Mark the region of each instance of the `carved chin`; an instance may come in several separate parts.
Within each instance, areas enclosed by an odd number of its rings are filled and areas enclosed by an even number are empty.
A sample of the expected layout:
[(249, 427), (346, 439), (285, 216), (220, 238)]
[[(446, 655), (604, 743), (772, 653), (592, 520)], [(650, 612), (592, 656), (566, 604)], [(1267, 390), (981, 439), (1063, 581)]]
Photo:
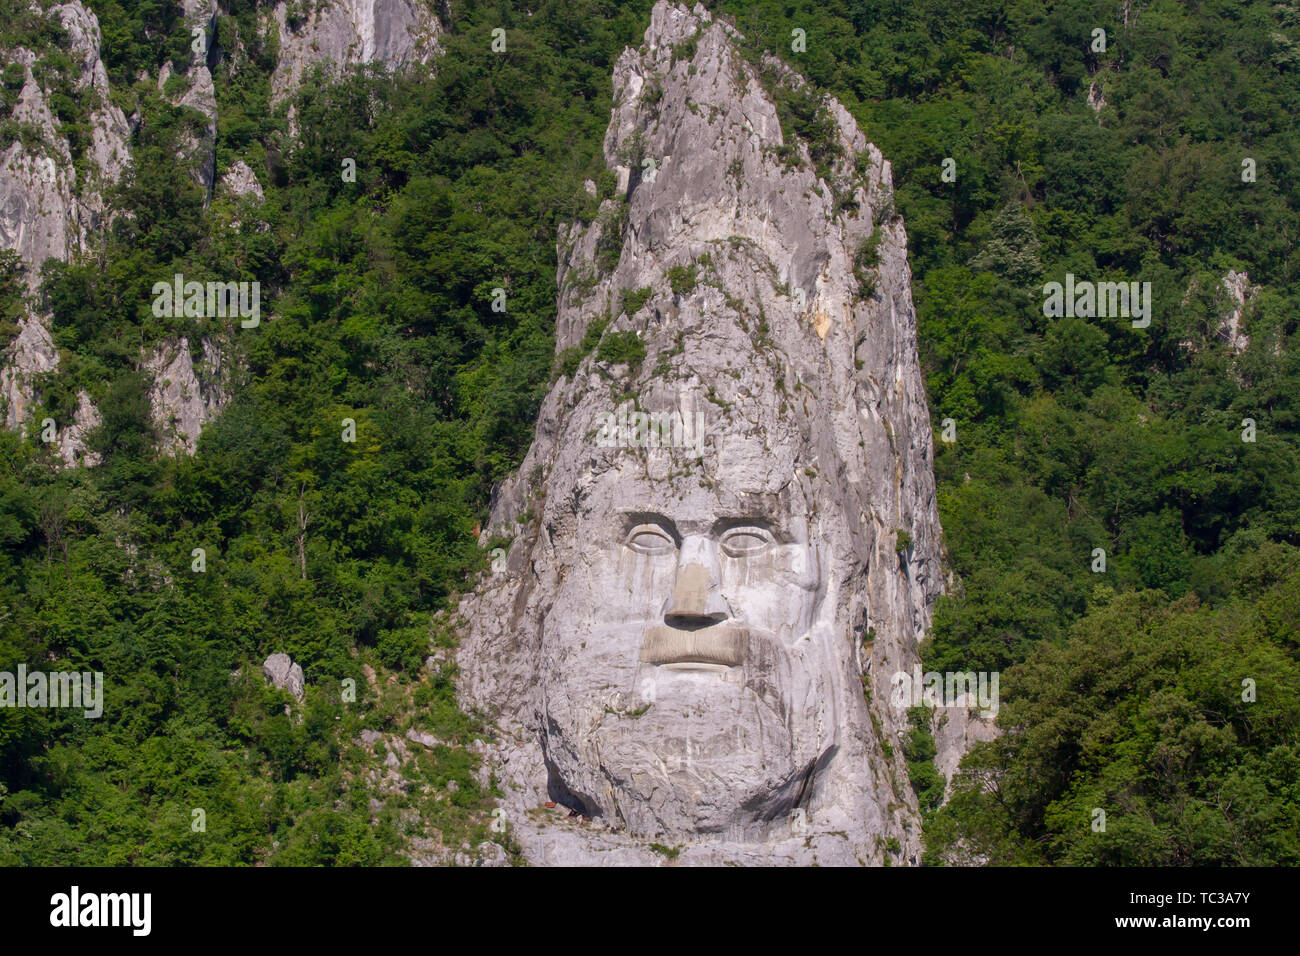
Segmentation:
[(824, 668), (801, 653), (793, 654), (775, 634), (751, 625), (727, 622), (693, 630), (656, 624), (633, 629), (623, 626), (583, 633), (582, 640), (556, 633), (555, 645), (570, 651), (546, 662), (544, 742), (554, 798), (638, 835), (706, 833), (737, 827), (748, 829), (780, 817), (802, 794), (809, 772), (829, 743), (821, 729), (821, 709), (807, 705), (826, 696), (814, 689)]
[(786, 813), (798, 796), (795, 792), (818, 755), (796, 753), (787, 729), (772, 714), (759, 712), (737, 719), (729, 726), (707, 726), (706, 721), (723, 715), (703, 713), (698, 725), (687, 730), (662, 725), (644, 734), (631, 733), (629, 727), (601, 728), (598, 758), (597, 777), (601, 783), (595, 801), (605, 818), (637, 835), (715, 833), (734, 828), (748, 829)]
[[(808, 767), (817, 761), (816, 740), (802, 727), (794, 727), (779, 702), (761, 697), (741, 676), (745, 668), (722, 665), (737, 645), (692, 647), (686, 656), (662, 644), (652, 644), (649, 650), (661, 663), (642, 665), (658, 671), (656, 700), (627, 710), (604, 709), (595, 725), (579, 730), (556, 713), (548, 735), (553, 772), (589, 811), (637, 835), (706, 833), (758, 825), (785, 811), (793, 800), (791, 788), (805, 779)], [(704, 673), (709, 667), (728, 672), (724, 675)]]

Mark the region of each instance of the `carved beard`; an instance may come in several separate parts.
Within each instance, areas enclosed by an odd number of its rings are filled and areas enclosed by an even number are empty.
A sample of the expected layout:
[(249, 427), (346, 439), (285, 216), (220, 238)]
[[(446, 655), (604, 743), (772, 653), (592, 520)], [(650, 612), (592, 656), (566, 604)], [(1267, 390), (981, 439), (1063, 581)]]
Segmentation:
[[(736, 838), (760, 838), (773, 825), (784, 825), (792, 808), (810, 795), (812, 771), (834, 751), (834, 739), (823, 736), (823, 728), (835, 726), (833, 694), (817, 675), (826, 673), (819, 645), (802, 639), (794, 652), (773, 635), (755, 628), (726, 626), (732, 633), (721, 639), (697, 639), (692, 656), (707, 658), (701, 664), (671, 660), (674, 649), (647, 627), (641, 655), (625, 687), (592, 699), (593, 688), (561, 669), (559, 679), (546, 682), (544, 741), (553, 797), (582, 812), (641, 836), (717, 833)], [(709, 663), (707, 657), (728, 659), (733, 638), (742, 640), (739, 664)], [(614, 627), (588, 635), (587, 641), (625, 638), (627, 629)]]

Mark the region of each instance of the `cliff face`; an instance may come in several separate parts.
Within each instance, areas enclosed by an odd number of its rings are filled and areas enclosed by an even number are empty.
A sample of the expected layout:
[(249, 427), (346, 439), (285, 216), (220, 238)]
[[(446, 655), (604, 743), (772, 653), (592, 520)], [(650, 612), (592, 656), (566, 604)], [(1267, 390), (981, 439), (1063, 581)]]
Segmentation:
[(226, 354), (230, 350), (207, 338), (202, 339), (197, 360), (186, 337), (176, 341), (165, 342), (146, 358), (142, 366), (150, 372), (153, 380), (150, 396), (155, 426), (165, 448), (193, 454), (203, 425), (218, 413), (225, 406), (229, 376)]
[[(660, 2), (640, 49), (625, 51), (614, 72), (615, 103), (603, 150), (619, 186), (594, 221), (561, 231), (557, 349), (574, 349), (608, 320), (600, 347), (551, 389), (538, 419), (535, 442), (519, 472), (499, 489), (486, 537), (511, 536), (508, 555), (460, 609), (467, 624), (459, 653), (463, 702), (493, 715), (502, 733), (491, 762), (506, 788), (505, 815), (527, 857), (545, 863), (655, 861), (649, 842), (682, 845), (681, 861), (910, 862), (919, 851), (919, 827), (898, 739), (905, 717), (889, 705), (891, 674), (911, 669), (942, 583), (930, 429), (920, 374), (903, 223), (893, 210), (890, 167), (837, 102), (824, 104), (825, 138), (811, 144), (786, 139), (774, 100), (777, 87), (800, 91), (803, 82), (773, 60), (758, 69), (740, 54), (736, 34), (705, 11)], [(593, 821), (588, 826), (533, 811), (548, 800)]]
[(24, 75), (23, 86), (9, 119), (33, 127), (40, 145), (26, 145), (21, 139), (8, 145), (0, 161), (0, 244), (16, 252), (27, 265), (37, 268), (49, 257), (64, 259), (91, 243), (102, 221), (104, 188), (116, 182), (129, 160), (129, 127), (122, 111), (110, 103), (107, 74), (99, 55), (100, 33), (97, 18), (77, 1), (49, 8), (46, 15), (59, 22), (67, 33), (69, 48), (78, 69), (74, 82), (77, 94), (88, 96), (97, 104), (90, 112), (91, 138), (83, 181), (78, 183), (69, 144), (49, 106), (51, 93), (32, 74), (37, 55), (23, 47), (6, 52), (6, 63), (21, 65)]
[[(26, 126), (30, 136), (10, 143), (0, 155), (0, 248), (15, 251), (25, 267), (28, 288), (35, 291), (43, 262), (94, 254), (100, 249), (107, 216), (103, 194), (130, 167), (131, 124), (111, 99), (107, 73), (100, 55), (101, 33), (97, 17), (77, 0), (45, 9), (43, 14), (62, 23), (77, 70), (75, 89), (94, 103), (89, 118), (91, 138), (84, 163), (75, 164), (67, 135), (49, 106), (52, 94), (32, 74), (37, 54), (22, 47), (0, 52), (0, 65), (19, 64), (25, 79), (9, 118)], [(430, 61), (441, 25), (425, 0), (318, 0), (306, 6), (279, 3), (264, 16), (261, 29), (278, 31), (279, 57), (272, 81), (273, 98), (278, 101), (290, 94), (314, 63), (331, 63), (342, 68), (372, 62), (392, 68)], [(263, 201), (257, 172), (240, 160), (217, 179), (218, 104), (210, 65), (225, 57), (240, 57), (241, 50), (223, 50), (216, 43), (215, 19), (225, 12), (217, 0), (182, 0), (184, 28), (205, 30), (206, 54), (190, 65), (182, 83), (168, 83), (176, 71), (171, 62), (164, 63), (155, 83), (174, 105), (198, 111), (205, 120), (182, 144), (177, 160), (210, 196), (245, 197), (244, 206)], [(193, 452), (201, 426), (222, 410), (228, 392), (229, 374), (236, 359), (225, 346), (208, 339), (193, 345), (184, 336), (143, 349), (139, 366), (154, 374), (153, 417), (167, 448)], [(58, 369), (60, 362), (46, 316), (33, 311), (21, 322), (19, 334), (0, 353), (0, 404), (7, 429), (31, 428), (30, 412), (39, 402), (39, 378)], [(89, 395), (82, 391), (73, 421), (56, 423), (60, 455), (67, 464), (94, 461), (85, 454), (84, 437), (100, 420)]]
[[(3, 53), (6, 63), (20, 65), (24, 72), (23, 86), (9, 118), (27, 125), (37, 142), (16, 140), (0, 156), (0, 248), (14, 251), (24, 266), (29, 290), (38, 287), (40, 266), (49, 258), (64, 260), (95, 248), (105, 218), (104, 191), (116, 181), (129, 164), (129, 125), (121, 110), (110, 102), (107, 74), (100, 56), (100, 30), (97, 18), (77, 1), (52, 7), (44, 14), (62, 24), (78, 71), (73, 81), (77, 94), (94, 102), (89, 117), (91, 136), (80, 182), (68, 139), (48, 105), (52, 94), (32, 75), (36, 54), (21, 47)], [(5, 428), (21, 428), (36, 397), (38, 377), (57, 368), (59, 359), (44, 316), (33, 312), (22, 321), (19, 334), (0, 357), (0, 401), (4, 407)], [(56, 423), (60, 455), (68, 465), (85, 460), (84, 434), (98, 423), (98, 415), (85, 392), (81, 392), (73, 421)]]
[(317, 0), (306, 5), (307, 13), (300, 13), (304, 5), (277, 3), (273, 15), (275, 27), (279, 31), (280, 53), (272, 84), (272, 100), (281, 100), (295, 88), (305, 73), (318, 63), (331, 63), (343, 68), (370, 63), (380, 63), (392, 68), (428, 62), (436, 52), (436, 41), (441, 25), (431, 9), (423, 0)]

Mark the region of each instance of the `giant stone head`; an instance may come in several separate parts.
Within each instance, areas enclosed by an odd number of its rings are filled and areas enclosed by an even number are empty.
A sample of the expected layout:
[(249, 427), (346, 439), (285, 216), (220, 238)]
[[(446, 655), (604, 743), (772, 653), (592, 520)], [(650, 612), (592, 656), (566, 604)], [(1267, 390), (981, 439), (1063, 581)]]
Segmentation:
[[(732, 32), (705, 13), (659, 3), (641, 51), (626, 50), (615, 73), (615, 107), (604, 149), (619, 188), (593, 220), (561, 231), (557, 351), (607, 337), (550, 389), (524, 466), (497, 490), (489, 534), (510, 536), (509, 560), (461, 606), (468, 624), (458, 655), (463, 700), (493, 717), (499, 732), (488, 756), (524, 854), (539, 862), (635, 862), (653, 858), (649, 843), (680, 843), (685, 862), (873, 862), (917, 852), (915, 807), (897, 740), (904, 718), (888, 707), (888, 672), (911, 667), (940, 582), (929, 423), (920, 379), (902, 221), (893, 214), (889, 168), (837, 103), (827, 104), (841, 149), (829, 183), (805, 160), (794, 168), (774, 154), (782, 130), (765, 81), (734, 49)], [(632, 163), (630, 144), (656, 160), (649, 177)], [(870, 239), (875, 273), (864, 281), (861, 252)], [(675, 58), (673, 47), (695, 36), (694, 58)], [(774, 67), (777, 83), (801, 82)], [(549, 800), (559, 813), (536, 813)]]

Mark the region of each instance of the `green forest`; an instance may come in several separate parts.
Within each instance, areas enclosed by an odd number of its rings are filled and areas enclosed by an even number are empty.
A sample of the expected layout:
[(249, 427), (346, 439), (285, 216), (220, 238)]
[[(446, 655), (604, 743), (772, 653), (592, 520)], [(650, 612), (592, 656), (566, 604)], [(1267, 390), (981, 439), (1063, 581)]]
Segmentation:
[[(596, 212), (583, 180), (608, 184), (601, 153), (616, 57), (642, 40), (650, 2), (448, 2), (433, 69), (315, 78), (272, 107), (273, 43), (258, 32), (263, 0), (227, 0), (216, 22), (217, 172), (245, 160), (266, 189), (259, 208), (205, 195), (175, 156), (200, 119), (159, 93), (158, 70), (196, 55), (174, 0), (87, 0), (102, 24), (104, 60), (119, 106), (146, 119), (132, 132), (133, 165), (108, 200), (115, 214), (101, 254), (43, 269), (40, 293), (61, 358), (32, 417), (68, 420), (84, 388), (103, 416), (88, 442), (100, 464), (65, 469), (38, 435), (0, 431), (0, 660), (106, 673), (105, 716), (0, 708), (0, 865), (402, 865), (412, 837), (468, 844), (487, 838), (494, 786), (480, 784), (472, 741), (488, 729), (456, 708), (454, 668), (425, 666), (430, 651), (454, 647), (456, 597), (488, 563), (476, 540), (494, 485), (523, 460), (543, 393), (560, 368), (554, 353), (557, 229)], [(928, 397), (936, 438), (951, 419), (956, 441), (936, 441), (936, 475), (946, 554), (959, 587), (938, 601), (926, 669), (1001, 671), (1001, 736), (968, 755), (948, 801), (932, 762), (935, 714), (918, 709), (906, 750), (924, 817), (928, 864), (1293, 865), (1300, 863), (1300, 103), (1300, 0), (1045, 2), (1041, 0), (730, 0), (705, 5), (844, 104), (892, 165), (898, 211), (906, 224)], [(150, 288), (173, 275), (261, 281), (263, 324), (234, 334), (242, 362), (227, 408), (205, 427), (194, 456), (159, 453), (138, 358), (142, 345), (218, 331), (199, 320), (154, 316)], [(0, 0), (0, 45), (38, 51), (78, 163), (91, 103), (72, 84), (67, 34), (18, 0)], [(1151, 283), (1156, 307), (1147, 329), (1121, 319), (1045, 318), (1041, 286), (1066, 274)], [(435, 735), (372, 824), (371, 800), (384, 748), (358, 745), (362, 728)], [(308, 691), (301, 704), (261, 680), (261, 661), (279, 651), (303, 665)], [(1228, 272), (1249, 273), (1242, 351), (1221, 334)], [(15, 334), (22, 285), (10, 259), (0, 261), (0, 346)], [(783, 127), (817, 145), (817, 115), (786, 103)], [(4, 75), (2, 112), (13, 107), (14, 77)], [(507, 52), (490, 52), (493, 29), (506, 29)], [(509, 311), (492, 310), (493, 289), (508, 290)], [(355, 422), (356, 442), (338, 440), (345, 418)]]

